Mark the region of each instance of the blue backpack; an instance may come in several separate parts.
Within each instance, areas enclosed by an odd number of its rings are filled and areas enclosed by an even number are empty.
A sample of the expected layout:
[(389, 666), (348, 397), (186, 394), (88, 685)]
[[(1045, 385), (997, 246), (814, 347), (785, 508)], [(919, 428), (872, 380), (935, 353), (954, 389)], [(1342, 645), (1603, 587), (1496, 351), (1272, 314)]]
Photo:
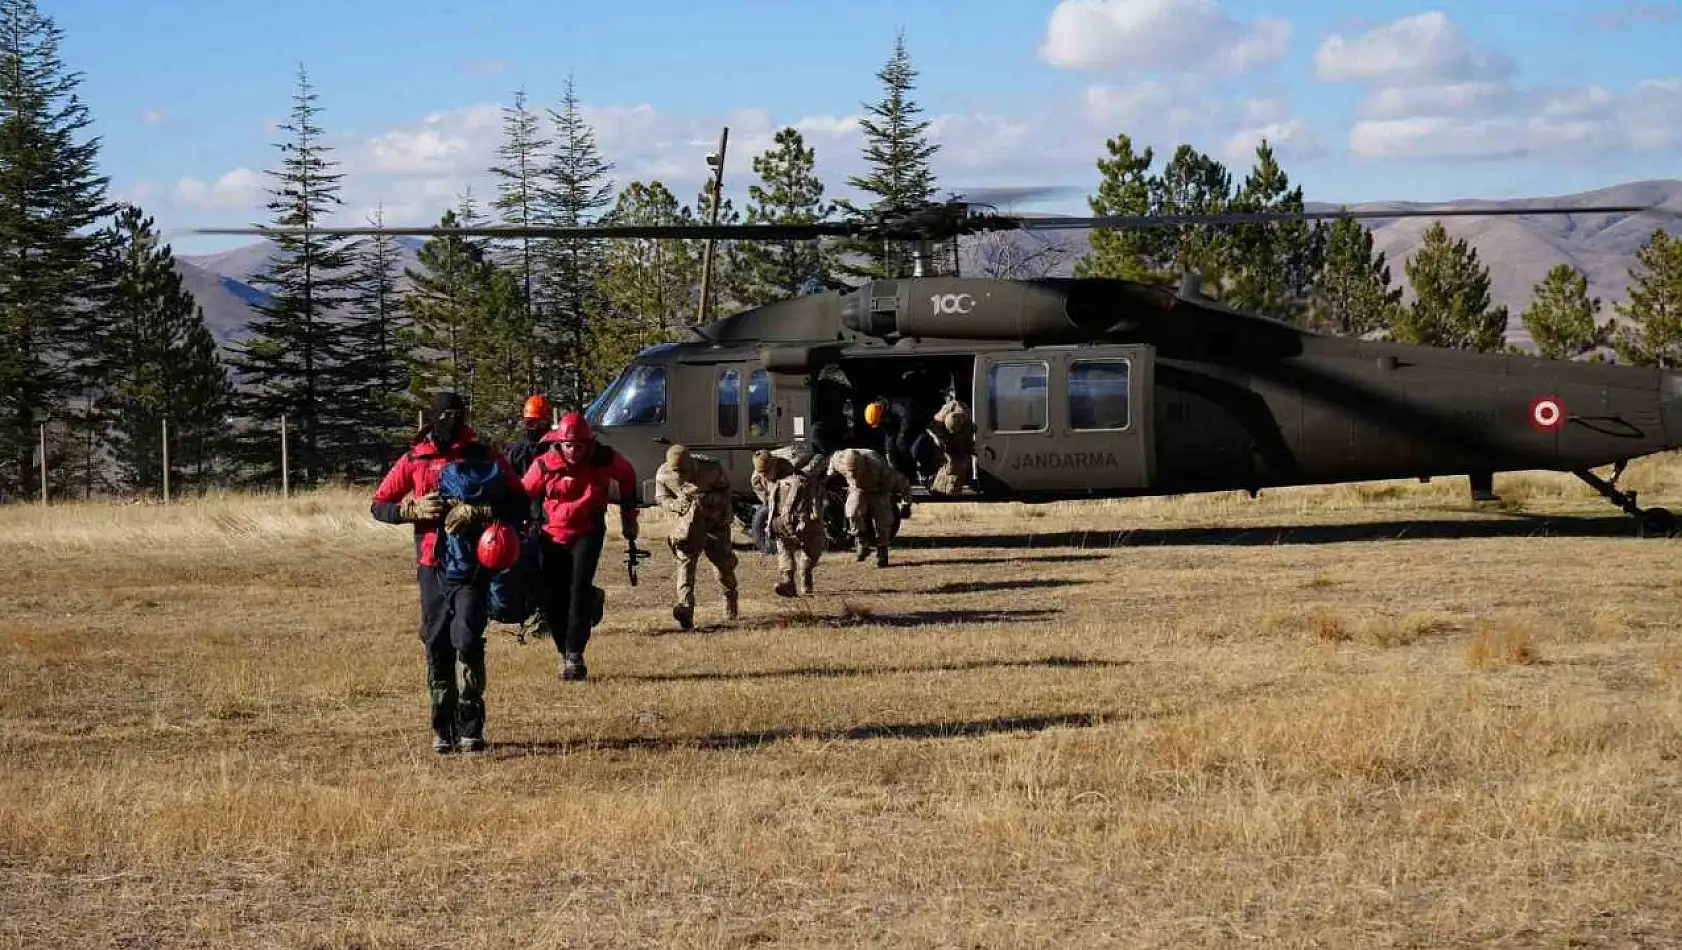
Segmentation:
[[(479, 457), (450, 462), (440, 473), (439, 492), (446, 500), (477, 505), (500, 505), (506, 493), (505, 475), (501, 466), (493, 457)], [(443, 571), (446, 580), (458, 583), (470, 583), (479, 579), (481, 571), (477, 556), (477, 546), (483, 528), (456, 534), (444, 532)]]

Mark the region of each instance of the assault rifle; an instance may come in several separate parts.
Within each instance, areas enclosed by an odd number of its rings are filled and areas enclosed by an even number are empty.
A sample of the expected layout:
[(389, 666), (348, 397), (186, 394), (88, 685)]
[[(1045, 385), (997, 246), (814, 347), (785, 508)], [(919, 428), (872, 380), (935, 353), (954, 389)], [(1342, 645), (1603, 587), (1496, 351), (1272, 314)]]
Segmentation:
[(637, 564), (640, 560), (652, 557), (652, 552), (638, 549), (635, 541), (627, 541), (626, 565), (630, 585), (634, 587), (638, 585)]

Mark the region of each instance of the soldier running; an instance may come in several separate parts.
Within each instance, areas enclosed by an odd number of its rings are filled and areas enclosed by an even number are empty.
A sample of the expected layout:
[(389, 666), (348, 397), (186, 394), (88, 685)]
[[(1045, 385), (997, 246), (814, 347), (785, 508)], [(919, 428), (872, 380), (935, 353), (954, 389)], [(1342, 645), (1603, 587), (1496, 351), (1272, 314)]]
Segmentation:
[(974, 428), (968, 408), (952, 394), (935, 415), (930, 430), (938, 442), (944, 458), (932, 481), (931, 492), (942, 495), (955, 495), (972, 485), (974, 466)]
[(696, 572), (699, 560), (703, 555), (711, 562), (724, 596), (726, 620), (735, 621), (738, 617), (737, 557), (731, 543), (731, 491), (728, 473), (715, 458), (690, 452), (683, 444), (669, 447), (665, 463), (660, 466), (655, 475), (655, 502), (676, 516), (667, 542), (678, 565), (678, 599), (671, 612), (681, 629), (690, 630), (693, 626)]
[(894, 497), (909, 498), (910, 486), (906, 476), (890, 464), (882, 453), (869, 449), (845, 448), (830, 456), (828, 472), (841, 474), (849, 487), (844, 510), (856, 539), (856, 559), (861, 562), (868, 559), (873, 541), (877, 567), (888, 567), (888, 551), (892, 530)]
[(799, 568), (799, 593), (812, 594), (814, 589), (814, 573), (825, 547), (825, 489), (823, 483), (827, 475), (825, 456), (796, 443), (773, 452), (761, 450), (754, 454), (753, 489), (768, 512), (766, 529), (775, 542), (780, 576), (773, 590), (778, 596), (793, 597), (796, 593), (795, 571)]

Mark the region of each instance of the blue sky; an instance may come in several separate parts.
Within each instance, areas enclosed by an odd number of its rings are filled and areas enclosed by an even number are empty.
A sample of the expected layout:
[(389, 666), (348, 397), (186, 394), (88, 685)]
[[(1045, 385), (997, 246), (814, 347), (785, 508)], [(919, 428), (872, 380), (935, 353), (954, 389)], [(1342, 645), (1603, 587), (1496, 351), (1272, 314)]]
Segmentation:
[[(974, 0), (850, 0), (846, 3), (527, 0), (299, 0), (265, 3), (169, 0), (129, 20), (112, 15), (113, 0), (41, 0), (65, 33), (64, 59), (86, 75), (83, 88), (105, 142), (101, 160), (118, 196), (142, 202), (165, 229), (264, 221), (261, 170), (279, 161), (270, 124), (288, 110), (299, 62), (307, 66), (346, 177), (346, 224), (383, 202), (389, 223), (429, 224), (465, 185), (488, 197), (487, 166), (501, 133), (498, 111), (522, 85), (536, 106), (554, 105), (570, 73), (620, 181), (661, 177), (685, 201), (693, 200), (705, 172), (702, 158), (727, 122), (732, 136), (725, 190), (740, 196), (751, 178), (750, 161), (780, 125), (797, 124), (809, 136), (833, 194), (847, 194), (844, 177), (860, 168), (855, 115), (879, 90), (874, 76), (901, 28), (920, 73), (918, 101), (940, 124), (936, 167), (945, 186), (1072, 185), (1076, 195), (1035, 208), (1081, 213), (1106, 137), (1124, 131), (1166, 153), (1185, 140), (1230, 162), (1241, 179), (1253, 141), (1269, 136), (1311, 200), (1442, 199), (1564, 193), (1636, 179), (1682, 177), (1682, 21), (1676, 3), (1616, 4), (1538, 0), (1505, 4), (1366, 2), (1355, 17), (1331, 4), (1264, 0), (996, 0), (985, 8)], [(227, 240), (176, 239), (185, 254), (227, 245)]]

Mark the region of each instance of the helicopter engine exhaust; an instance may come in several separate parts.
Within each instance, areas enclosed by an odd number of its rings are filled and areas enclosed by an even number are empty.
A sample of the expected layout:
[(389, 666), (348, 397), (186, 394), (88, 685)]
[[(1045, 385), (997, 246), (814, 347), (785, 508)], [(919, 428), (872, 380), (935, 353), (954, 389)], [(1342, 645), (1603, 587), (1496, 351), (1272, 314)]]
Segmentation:
[[(1029, 281), (939, 277), (873, 281), (846, 295), (841, 302), (841, 320), (845, 327), (868, 336), (970, 340), (1068, 339), (1075, 340), (1127, 329), (1132, 323), (1114, 305), (1114, 296), (1106, 298), (1064, 278)], [(1103, 307), (1084, 305), (1088, 301), (1108, 300)]]

